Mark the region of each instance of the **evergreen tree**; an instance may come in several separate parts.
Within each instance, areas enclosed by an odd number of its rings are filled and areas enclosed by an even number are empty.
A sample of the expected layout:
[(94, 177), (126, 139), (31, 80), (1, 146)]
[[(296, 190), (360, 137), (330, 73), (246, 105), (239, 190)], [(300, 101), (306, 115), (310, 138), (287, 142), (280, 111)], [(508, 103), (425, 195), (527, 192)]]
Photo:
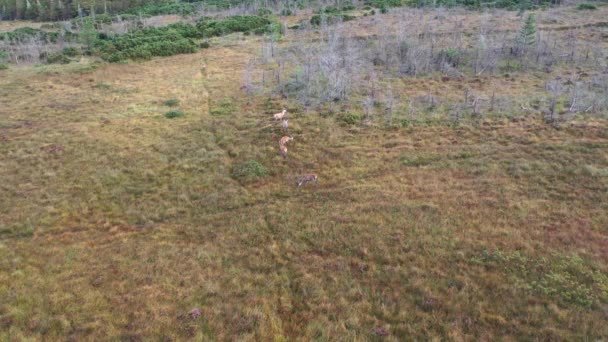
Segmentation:
[(79, 34), (80, 42), (85, 45), (90, 49), (95, 46), (98, 40), (98, 34), (95, 29), (93, 20), (89, 17), (87, 17), (82, 20), (82, 27)]
[(520, 0), (518, 4), (519, 11), (518, 12), (518, 16), (523, 16), (524, 12), (527, 10), (529, 10), (532, 5), (531, 0)]
[(535, 44), (536, 26), (536, 20), (534, 14), (529, 14), (526, 19), (519, 33), (517, 41), (521, 52), (524, 54), (527, 47)]

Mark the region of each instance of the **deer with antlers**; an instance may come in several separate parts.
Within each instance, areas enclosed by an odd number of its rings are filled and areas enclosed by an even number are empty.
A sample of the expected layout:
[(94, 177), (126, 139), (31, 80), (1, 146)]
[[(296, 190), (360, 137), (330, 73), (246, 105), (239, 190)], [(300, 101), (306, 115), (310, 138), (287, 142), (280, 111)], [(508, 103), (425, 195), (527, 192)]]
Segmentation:
[(283, 119), (287, 112), (286, 113), (286, 109), (283, 109), (282, 112), (274, 114), (273, 117), (273, 118), (275, 121)]
[(299, 187), (303, 185), (303, 184), (310, 183), (314, 182), (316, 186), (318, 183), (318, 178), (316, 174), (303, 174), (298, 180), (296, 184), (297, 184), (297, 187)]

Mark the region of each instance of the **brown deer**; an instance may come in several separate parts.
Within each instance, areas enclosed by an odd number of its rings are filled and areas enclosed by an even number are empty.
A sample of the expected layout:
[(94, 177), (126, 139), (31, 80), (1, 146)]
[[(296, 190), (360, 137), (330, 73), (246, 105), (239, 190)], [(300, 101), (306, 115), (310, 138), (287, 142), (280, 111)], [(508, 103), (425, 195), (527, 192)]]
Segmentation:
[(287, 147), (283, 145), (280, 145), (279, 148), (280, 151), (279, 152), (282, 157), (286, 158), (287, 156)]
[(298, 179), (297, 183), (297, 187), (299, 187), (304, 184), (314, 182), (316, 186), (318, 183), (318, 178), (316, 174), (304, 174)]
[(279, 140), (279, 144), (280, 146), (284, 146), (287, 142), (292, 141), (294, 138), (293, 137), (285, 136), (283, 137)]
[(275, 121), (283, 119), (283, 118), (286, 114), (286, 109), (283, 109), (282, 112), (274, 114), (273, 117)]
[(200, 67), (201, 69), (201, 75), (203, 78), (207, 78), (207, 64), (204, 62), (202, 62)]

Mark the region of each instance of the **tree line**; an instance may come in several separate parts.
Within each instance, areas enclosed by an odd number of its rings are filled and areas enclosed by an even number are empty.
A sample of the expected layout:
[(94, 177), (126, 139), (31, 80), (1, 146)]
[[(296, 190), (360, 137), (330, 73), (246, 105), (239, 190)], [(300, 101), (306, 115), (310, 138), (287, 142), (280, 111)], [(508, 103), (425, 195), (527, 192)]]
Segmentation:
[(0, 19), (5, 20), (11, 20), (24, 19), (42, 21), (53, 21), (70, 19), (82, 15), (89, 15), (94, 13), (117, 14), (128, 12), (136, 12), (140, 9), (146, 12), (151, 11), (153, 15), (160, 14), (181, 14), (181, 11), (190, 9), (193, 3), (197, 3), (222, 8), (237, 4), (248, 2), (250, 0), (210, 0), (200, 1), (201, 0), (186, 1), (155, 0), (0, 0)]

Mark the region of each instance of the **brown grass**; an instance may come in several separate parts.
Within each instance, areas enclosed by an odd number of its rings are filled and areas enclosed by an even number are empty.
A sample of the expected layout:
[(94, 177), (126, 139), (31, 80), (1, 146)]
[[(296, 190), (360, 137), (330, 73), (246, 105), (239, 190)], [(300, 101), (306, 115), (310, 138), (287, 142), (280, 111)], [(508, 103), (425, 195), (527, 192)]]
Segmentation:
[[(442, 339), (465, 340), (600, 340), (607, 337), (608, 273), (608, 127), (605, 119), (587, 119), (551, 127), (534, 116), (515, 122), (501, 118), (457, 125), (422, 125), (397, 129), (342, 126), (334, 118), (304, 113), (288, 101), (244, 96), (239, 89), (243, 69), (258, 45), (232, 37), (203, 52), (122, 65), (95, 64), (90, 61), (64, 66), (18, 67), (2, 72), (0, 89), (0, 340), (375, 340)], [(498, 85), (512, 93), (533, 92), (544, 80), (519, 74), (514, 82), (499, 77), (482, 80), (480, 93)], [(270, 125), (269, 115), (288, 105), (293, 140), (286, 161), (276, 153), (281, 124)], [(230, 177), (233, 166), (253, 158), (269, 169), (269, 175), (244, 184)], [(437, 93), (461, 92), (462, 83), (429, 79), (408, 80), (409, 96), (433, 86)], [(164, 100), (178, 98), (184, 117), (166, 120)], [(319, 185), (295, 188), (296, 177), (305, 171), (319, 174)], [(227, 98), (232, 105), (228, 115), (211, 115)], [(208, 62), (206, 78), (198, 68), (203, 58)], [(188, 313), (198, 307), (202, 315), (194, 320)]]

